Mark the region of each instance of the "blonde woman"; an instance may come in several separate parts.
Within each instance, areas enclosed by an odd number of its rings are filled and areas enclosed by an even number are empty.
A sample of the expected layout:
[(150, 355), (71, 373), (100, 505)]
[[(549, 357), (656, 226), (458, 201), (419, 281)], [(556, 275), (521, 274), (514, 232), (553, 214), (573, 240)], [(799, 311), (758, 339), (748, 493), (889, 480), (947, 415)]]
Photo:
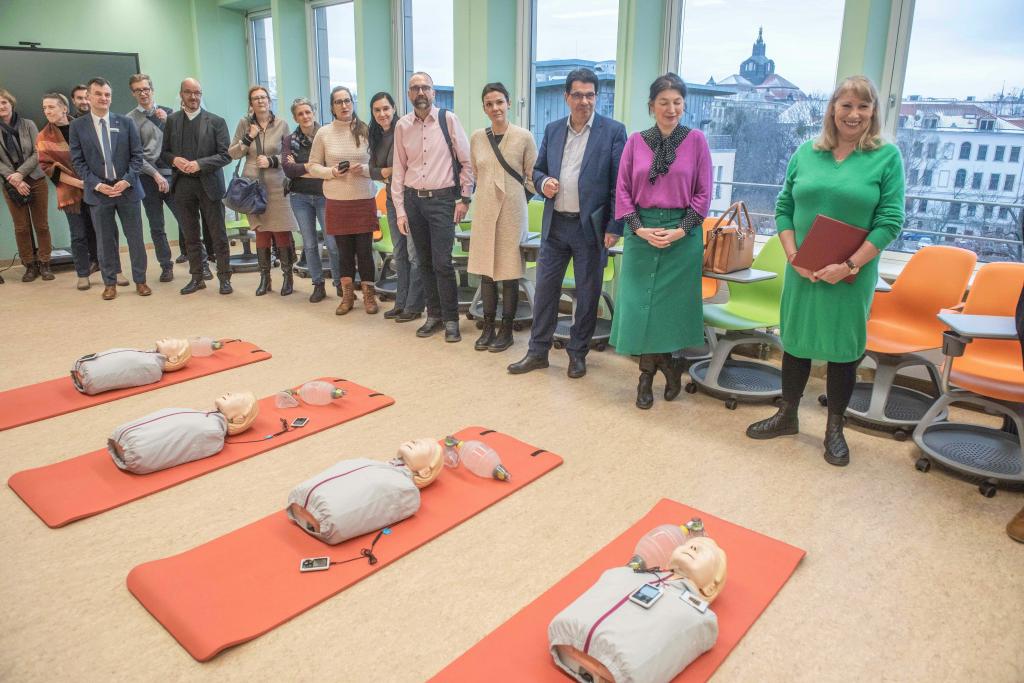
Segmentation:
[[(849, 463), (849, 449), (843, 434), (843, 417), (856, 381), (856, 369), (866, 348), (866, 324), (877, 279), (879, 253), (900, 234), (904, 219), (904, 171), (898, 147), (881, 139), (877, 90), (867, 77), (856, 76), (845, 79), (831, 96), (819, 139), (802, 144), (790, 159), (783, 187), (776, 202), (776, 221), (779, 236), (790, 263), (818, 213), (868, 230), (866, 242), (844, 262), (827, 265), (816, 272), (788, 265), (783, 291), (780, 328), (784, 354), (782, 364), (782, 403), (776, 415), (748, 426), (747, 436), (764, 440), (799, 432), (797, 409), (814, 359), (828, 362), (827, 381), (828, 415), (824, 444), (824, 459), (830, 464), (843, 467)], [(841, 281), (852, 273), (860, 273), (853, 285)]]

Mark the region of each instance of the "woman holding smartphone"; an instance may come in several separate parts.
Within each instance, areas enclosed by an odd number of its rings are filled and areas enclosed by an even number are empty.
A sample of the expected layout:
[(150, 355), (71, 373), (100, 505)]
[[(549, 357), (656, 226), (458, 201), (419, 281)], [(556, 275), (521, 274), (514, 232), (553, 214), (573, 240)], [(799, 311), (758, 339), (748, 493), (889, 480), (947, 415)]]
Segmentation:
[(317, 131), (310, 153), (308, 168), (310, 173), (324, 180), (323, 193), (326, 199), (326, 231), (337, 241), (341, 259), (341, 302), (335, 311), (337, 315), (347, 314), (355, 303), (354, 280), (357, 262), (365, 312), (372, 315), (378, 312), (374, 289), (375, 271), (372, 248), (372, 234), (378, 225), (374, 183), (370, 176), (369, 129), (356, 115), (351, 91), (342, 85), (332, 89), (330, 100), (334, 120)]
[(277, 246), (283, 277), (280, 295), (285, 296), (293, 292), (293, 267), (296, 261), (296, 253), (291, 231), (299, 229), (290, 204), (284, 192), (285, 176), (282, 167), (282, 152), (289, 134), (287, 122), (274, 116), (268, 91), (262, 86), (256, 85), (249, 88), (250, 113), (239, 121), (228, 153), (233, 160), (245, 157), (244, 177), (258, 179), (266, 187), (267, 207), (263, 214), (247, 214), (248, 223), (256, 232), (257, 257), (260, 274), (260, 280), (255, 296), (262, 296), (271, 290), (270, 270), (272, 244)]

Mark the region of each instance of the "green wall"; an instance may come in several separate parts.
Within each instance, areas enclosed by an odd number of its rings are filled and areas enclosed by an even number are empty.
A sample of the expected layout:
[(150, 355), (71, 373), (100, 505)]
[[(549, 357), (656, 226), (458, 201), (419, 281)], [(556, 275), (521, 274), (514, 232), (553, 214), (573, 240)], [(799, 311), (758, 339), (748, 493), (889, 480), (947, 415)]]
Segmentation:
[[(197, 76), (203, 82), (206, 107), (232, 121), (244, 111), (247, 71), (244, 44), (244, 24), (241, 12), (218, 7), (216, 0), (0, 0), (0, 45), (16, 45), (23, 40), (37, 41), (48, 48), (127, 52), (138, 52), (141, 70), (153, 77), (158, 103), (178, 109), (178, 84), (185, 76)], [(66, 220), (56, 207), (55, 192), (51, 191), (50, 224), (55, 247), (68, 248), (70, 241)], [(0, 211), (0, 259), (10, 259), (16, 251), (11, 218), (5, 206)], [(170, 238), (176, 240), (177, 232), (173, 219), (168, 214)], [(114, 88), (127, 88), (127, 84), (113, 83)]]

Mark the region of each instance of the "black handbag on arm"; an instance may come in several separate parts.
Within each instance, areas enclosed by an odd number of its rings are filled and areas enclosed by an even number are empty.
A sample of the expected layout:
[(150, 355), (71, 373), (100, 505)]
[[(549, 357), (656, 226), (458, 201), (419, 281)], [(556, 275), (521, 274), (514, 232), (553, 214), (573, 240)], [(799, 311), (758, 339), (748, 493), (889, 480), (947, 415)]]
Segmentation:
[[(263, 182), (264, 170), (259, 168), (259, 179), (247, 178), (238, 174), (244, 157), (238, 160), (234, 172), (223, 199), (223, 204), (228, 208), (239, 213), (259, 215), (265, 213), (267, 206), (267, 196), (266, 187)], [(258, 133), (254, 142), (257, 147), (258, 154), (263, 155), (262, 142)]]
[(486, 133), (492, 149), (499, 162), (503, 168), (523, 189), (527, 203), (533, 198), (534, 194), (526, 188), (525, 181), (522, 175), (515, 171), (502, 155), (497, 141), (491, 128), (487, 127)]

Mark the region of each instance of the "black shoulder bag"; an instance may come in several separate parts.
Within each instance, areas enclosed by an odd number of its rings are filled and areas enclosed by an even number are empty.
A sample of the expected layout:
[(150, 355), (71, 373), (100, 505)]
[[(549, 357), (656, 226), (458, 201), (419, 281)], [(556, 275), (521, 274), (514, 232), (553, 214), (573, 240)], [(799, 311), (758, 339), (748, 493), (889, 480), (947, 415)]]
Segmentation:
[(486, 133), (492, 149), (497, 159), (503, 168), (523, 189), (527, 203), (533, 198), (534, 194), (526, 188), (524, 177), (514, 170), (502, 155), (497, 141), (491, 128), (487, 127)]

